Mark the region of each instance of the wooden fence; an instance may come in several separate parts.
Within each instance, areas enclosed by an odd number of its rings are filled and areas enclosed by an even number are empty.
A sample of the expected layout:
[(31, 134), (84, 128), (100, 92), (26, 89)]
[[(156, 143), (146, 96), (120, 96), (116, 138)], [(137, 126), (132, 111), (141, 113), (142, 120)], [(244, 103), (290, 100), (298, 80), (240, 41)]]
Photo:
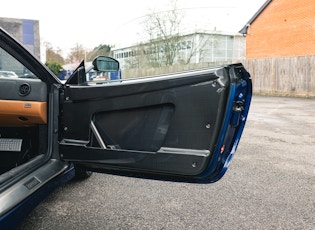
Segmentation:
[(303, 97), (315, 97), (315, 56), (300, 56), (296, 57), (275, 58), (261, 59), (254, 59), (244, 60), (243, 63), (245, 67), (252, 76), (254, 93), (268, 95), (294, 96)]
[[(310, 97), (315, 98), (315, 55), (313, 56), (285, 57), (281, 58), (255, 59), (250, 59), (241, 61), (252, 77), (253, 85), (253, 90), (255, 94), (278, 96)], [(181, 66), (174, 66), (157, 68), (137, 69), (128, 69), (123, 71), (123, 78), (149, 76), (173, 72), (177, 72), (195, 69), (224, 65), (229, 63), (220, 62), (222, 63), (204, 63)]]

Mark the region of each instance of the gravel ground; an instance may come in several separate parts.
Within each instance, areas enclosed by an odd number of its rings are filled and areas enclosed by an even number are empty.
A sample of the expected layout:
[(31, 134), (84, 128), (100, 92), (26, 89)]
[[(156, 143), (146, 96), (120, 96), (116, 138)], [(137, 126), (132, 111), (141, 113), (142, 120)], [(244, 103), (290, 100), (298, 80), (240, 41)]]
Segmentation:
[(277, 229), (315, 229), (315, 159), (314, 155), (315, 143), (315, 100), (307, 99), (268, 97), (254, 96), (247, 123), (239, 147), (227, 173), (219, 182), (212, 184), (195, 184), (164, 182), (151, 180), (138, 179), (94, 173), (87, 181), (69, 183), (52, 194), (32, 212), (28, 218), (22, 223), (19, 229), (43, 229), (47, 230), (52, 229), (127, 229), (181, 229)]

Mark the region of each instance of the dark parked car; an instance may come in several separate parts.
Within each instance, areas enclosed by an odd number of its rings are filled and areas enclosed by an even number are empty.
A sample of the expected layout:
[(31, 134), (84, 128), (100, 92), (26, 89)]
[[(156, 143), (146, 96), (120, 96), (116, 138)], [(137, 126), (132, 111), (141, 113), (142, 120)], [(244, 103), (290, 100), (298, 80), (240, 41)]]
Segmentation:
[(151, 77), (111, 81), (87, 81), (87, 71), (119, 71), (119, 63), (115, 59), (101, 56), (95, 59), (90, 68), (81, 63), (66, 82), (62, 82), (19, 43), (0, 28), (0, 71), (13, 71), (22, 78), (0, 78), (0, 229), (12, 229), (43, 199), (57, 187), (74, 178), (88, 178), (92, 171), (145, 178), (201, 183), (209, 183), (217, 181), (223, 176), (238, 145), (248, 113), (251, 97), (251, 77), (241, 64), (233, 64), (225, 66)]

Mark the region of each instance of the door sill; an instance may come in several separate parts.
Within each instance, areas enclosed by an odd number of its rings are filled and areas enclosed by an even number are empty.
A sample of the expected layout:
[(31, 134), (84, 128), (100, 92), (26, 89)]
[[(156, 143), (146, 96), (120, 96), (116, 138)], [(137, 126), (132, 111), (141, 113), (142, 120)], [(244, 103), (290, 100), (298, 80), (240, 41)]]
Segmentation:
[(59, 161), (59, 160), (52, 159), (48, 161), (48, 162), (25, 177), (2, 192), (0, 194), (0, 216), (18, 204), (27, 197), (40, 188), (53, 178), (61, 173), (68, 167), (68, 163)]

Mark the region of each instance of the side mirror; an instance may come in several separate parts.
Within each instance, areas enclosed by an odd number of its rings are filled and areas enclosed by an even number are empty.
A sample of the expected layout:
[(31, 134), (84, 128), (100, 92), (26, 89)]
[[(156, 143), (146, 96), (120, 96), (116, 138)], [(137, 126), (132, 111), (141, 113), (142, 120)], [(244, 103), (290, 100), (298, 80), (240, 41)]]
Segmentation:
[(119, 63), (117, 60), (110, 57), (103, 56), (99, 56), (95, 58), (92, 63), (94, 67), (93, 69), (97, 71), (110, 72), (114, 72), (119, 71), (120, 68)]

